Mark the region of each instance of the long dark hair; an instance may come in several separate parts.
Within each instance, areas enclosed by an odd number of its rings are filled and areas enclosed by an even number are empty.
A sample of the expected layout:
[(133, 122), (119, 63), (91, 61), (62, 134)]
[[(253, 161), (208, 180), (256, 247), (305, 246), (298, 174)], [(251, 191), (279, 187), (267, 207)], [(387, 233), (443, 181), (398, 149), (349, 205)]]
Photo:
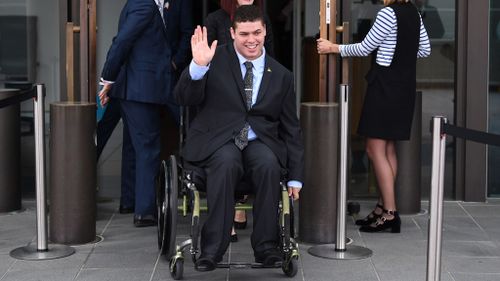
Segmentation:
[[(232, 22), (234, 16), (234, 11), (236, 10), (237, 6), (237, 0), (220, 0), (220, 4), (221, 8), (229, 14)], [(259, 6), (262, 10), (263, 4), (263, 0), (254, 0), (253, 6), (254, 5)]]

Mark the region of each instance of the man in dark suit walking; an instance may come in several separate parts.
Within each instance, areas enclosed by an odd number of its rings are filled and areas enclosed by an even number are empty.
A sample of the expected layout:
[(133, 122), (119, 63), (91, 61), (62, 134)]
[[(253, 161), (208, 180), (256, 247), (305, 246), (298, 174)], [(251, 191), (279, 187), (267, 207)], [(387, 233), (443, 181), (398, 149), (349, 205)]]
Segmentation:
[(293, 74), (265, 53), (263, 46), (266, 30), (262, 14), (259, 8), (252, 5), (242, 5), (236, 11), (231, 32), (234, 42), (217, 48), (217, 40), (208, 46), (206, 28), (197, 27), (191, 41), (193, 59), (188, 69), (184, 71), (173, 93), (181, 105), (197, 105), (199, 110), (189, 129), (183, 151), (183, 158), (205, 169), (207, 176), (206, 182), (209, 213), (201, 234), (201, 255), (195, 264), (197, 270), (206, 271), (213, 270), (224, 254), (229, 244), (234, 212), (234, 194), (236, 185), (245, 177), (251, 185), (255, 196), (253, 212), (254, 220), (251, 241), (256, 262), (272, 265), (282, 259), (278, 249), (278, 205), (280, 194), (279, 183), (283, 166), (288, 172), (289, 194), (297, 199), (302, 186), (303, 152), (301, 132), (296, 112), (296, 101), (293, 86)]
[(156, 225), (156, 214), (154, 180), (160, 164), (160, 107), (166, 105), (178, 115), (178, 109), (173, 104), (172, 91), (174, 83), (175, 72), (186, 65), (189, 55), (189, 39), (192, 33), (191, 0), (128, 0), (121, 12), (118, 31), (108, 52), (100, 81), (104, 85), (99, 95), (102, 105), (109, 101), (108, 93), (113, 86), (111, 97), (119, 100), (124, 124), (124, 137), (129, 137), (131, 142), (124, 142), (123, 150), (129, 153), (123, 153), (122, 178), (122, 187), (121, 208), (133, 208), (135, 212), (134, 223), (137, 227)]

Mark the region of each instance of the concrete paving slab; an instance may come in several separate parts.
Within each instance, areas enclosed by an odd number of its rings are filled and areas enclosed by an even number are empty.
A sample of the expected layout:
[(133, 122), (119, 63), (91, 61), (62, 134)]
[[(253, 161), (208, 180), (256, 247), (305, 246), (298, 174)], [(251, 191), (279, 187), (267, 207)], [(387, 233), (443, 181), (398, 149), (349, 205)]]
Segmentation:
[(120, 269), (112, 268), (102, 268), (100, 269), (85, 269), (80, 272), (75, 280), (76, 281), (91, 281), (95, 280), (110, 281), (114, 280), (131, 281), (141, 281), (150, 280), (152, 274), (152, 270), (140, 269), (130, 269), (118, 268)]

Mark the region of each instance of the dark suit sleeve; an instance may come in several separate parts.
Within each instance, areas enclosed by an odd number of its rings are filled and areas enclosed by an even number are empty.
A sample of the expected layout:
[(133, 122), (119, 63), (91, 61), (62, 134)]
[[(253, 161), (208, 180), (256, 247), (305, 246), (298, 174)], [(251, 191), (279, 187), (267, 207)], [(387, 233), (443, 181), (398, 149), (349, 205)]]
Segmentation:
[(280, 130), (279, 128), (280, 137), (284, 140), (287, 151), (287, 160), (288, 178), (291, 180), (303, 181), (303, 165), (304, 161), (303, 156), (304, 152), (301, 129), (297, 115), (296, 104), (296, 98), (293, 86), (293, 80), (290, 73), (287, 85), (283, 85), (286, 89), (287, 93), (283, 101), (283, 109), (280, 118)]
[(128, 56), (129, 52), (135, 41), (141, 34), (144, 29), (150, 23), (153, 18), (156, 7), (153, 1), (129, 0), (128, 5), (129, 9), (125, 19), (113, 41), (107, 55), (106, 63), (105, 63), (101, 77), (105, 80), (111, 81), (115, 81), (123, 64)]
[(207, 74), (200, 80), (192, 80), (189, 71), (189, 67), (186, 67), (182, 73), (178, 81), (174, 90), (174, 96), (176, 100), (179, 105), (188, 106), (193, 106), (198, 105), (202, 103), (204, 99), (205, 91), (206, 80)]
[(185, 68), (189, 62), (190, 50), (190, 39), (193, 32), (192, 5), (192, 0), (181, 0), (180, 14), (180, 24), (179, 22), (180, 35), (178, 48), (175, 52), (173, 59), (173, 61), (177, 67), (177, 69), (181, 70)]

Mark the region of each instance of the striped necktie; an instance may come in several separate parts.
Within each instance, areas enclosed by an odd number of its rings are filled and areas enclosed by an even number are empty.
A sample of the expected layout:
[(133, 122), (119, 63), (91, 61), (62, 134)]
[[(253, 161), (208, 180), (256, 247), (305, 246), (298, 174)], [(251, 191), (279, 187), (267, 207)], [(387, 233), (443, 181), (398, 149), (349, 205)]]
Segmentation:
[[(253, 64), (248, 61), (244, 63), (246, 68), (246, 72), (244, 78), (244, 89), (245, 93), (247, 110), (251, 109), (252, 102), (253, 82), (253, 72), (252, 70)], [(248, 144), (248, 132), (250, 127), (247, 121), (244, 126), (239, 133), (235, 138), (235, 145), (242, 151)]]

